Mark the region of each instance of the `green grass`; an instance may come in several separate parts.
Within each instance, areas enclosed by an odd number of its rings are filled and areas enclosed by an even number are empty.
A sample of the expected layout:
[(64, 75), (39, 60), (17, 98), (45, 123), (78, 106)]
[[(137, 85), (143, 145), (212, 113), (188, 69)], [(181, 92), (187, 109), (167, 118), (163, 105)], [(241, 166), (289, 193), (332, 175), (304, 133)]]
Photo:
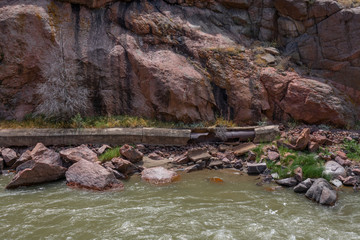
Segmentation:
[(102, 162), (104, 162), (112, 160), (113, 158), (120, 157), (121, 155), (119, 149), (120, 151), (120, 147), (114, 147), (116, 148), (109, 149), (104, 152), (104, 153), (99, 156), (99, 160)]
[(171, 122), (145, 118), (143, 117), (123, 115), (119, 116), (106, 116), (88, 117), (84, 117), (77, 115), (69, 121), (58, 121), (40, 116), (34, 117), (30, 115), (21, 121), (11, 120), (0, 120), (0, 129), (4, 129), (11, 128), (15, 129), (28, 128), (103, 128), (124, 127), (128, 128), (145, 127), (168, 128), (195, 128), (219, 126), (233, 127), (237, 126), (234, 122), (226, 120), (220, 117), (216, 118), (216, 120), (211, 122), (186, 123), (182, 122)]
[(285, 149), (279, 150), (281, 157), (281, 166), (277, 166), (274, 162), (268, 161), (267, 166), (273, 173), (277, 173), (280, 178), (290, 177), (294, 175), (294, 171), (297, 167), (301, 167), (303, 172), (303, 179), (312, 178), (318, 178), (322, 177), (328, 180), (330, 180), (329, 176), (323, 175), (324, 165), (324, 161), (320, 159), (313, 153), (301, 152), (297, 152), (293, 151), (291, 156), (284, 157), (282, 152)]
[(343, 144), (343, 148), (347, 155), (347, 156), (349, 159), (359, 161), (360, 159), (360, 144), (354, 140), (352, 140), (350, 141), (345, 139)]

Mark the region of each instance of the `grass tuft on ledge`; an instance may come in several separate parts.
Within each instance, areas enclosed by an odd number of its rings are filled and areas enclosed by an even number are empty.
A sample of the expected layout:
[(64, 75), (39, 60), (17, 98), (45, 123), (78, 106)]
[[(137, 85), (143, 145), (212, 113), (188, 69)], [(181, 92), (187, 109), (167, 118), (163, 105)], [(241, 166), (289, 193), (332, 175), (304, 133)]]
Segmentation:
[(183, 129), (192, 128), (212, 127), (217, 126), (234, 127), (239, 126), (231, 121), (218, 117), (214, 122), (201, 122), (188, 124), (181, 122), (168, 122), (141, 117), (124, 115), (118, 116), (105, 116), (87, 117), (83, 117), (78, 114), (69, 121), (59, 121), (39, 116), (36, 117), (30, 116), (25, 117), (23, 121), (9, 120), (0, 120), (0, 129), (11, 129), (34, 128), (107, 128), (112, 128), (119, 127), (128, 128), (147, 127)]

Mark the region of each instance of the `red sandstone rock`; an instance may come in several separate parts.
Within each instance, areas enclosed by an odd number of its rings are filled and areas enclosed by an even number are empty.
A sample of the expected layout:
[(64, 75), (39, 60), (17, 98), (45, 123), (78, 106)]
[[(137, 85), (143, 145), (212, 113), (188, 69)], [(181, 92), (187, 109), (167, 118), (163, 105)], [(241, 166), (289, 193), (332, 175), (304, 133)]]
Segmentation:
[(142, 179), (152, 184), (164, 184), (173, 182), (179, 179), (180, 177), (176, 172), (168, 170), (162, 167), (156, 167), (152, 168), (148, 168), (142, 171), (141, 176), (142, 174)]
[(73, 163), (75, 163), (81, 160), (85, 160), (93, 162), (96, 162), (98, 159), (97, 154), (95, 153), (85, 145), (82, 145), (75, 148), (71, 148), (60, 151), (60, 156), (67, 161)]
[(109, 171), (100, 165), (96, 163), (85, 160), (81, 160), (71, 166), (66, 173), (66, 177), (67, 185), (71, 187), (79, 188), (83, 188), (87, 189), (100, 191), (109, 190), (120, 190), (124, 188), (124, 187), (121, 181), (117, 180), (113, 173)]
[(133, 163), (135, 163), (143, 160), (143, 154), (139, 151), (133, 147), (129, 145), (125, 144), (120, 149), (120, 154), (126, 158), (128, 160)]

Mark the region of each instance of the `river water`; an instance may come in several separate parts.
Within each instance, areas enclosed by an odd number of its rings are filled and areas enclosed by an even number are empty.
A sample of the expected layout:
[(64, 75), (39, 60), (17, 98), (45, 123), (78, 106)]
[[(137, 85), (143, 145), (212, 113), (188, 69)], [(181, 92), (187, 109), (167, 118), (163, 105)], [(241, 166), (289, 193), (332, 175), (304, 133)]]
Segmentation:
[[(181, 181), (165, 186), (153, 186), (143, 182), (136, 176), (125, 182), (125, 190), (120, 192), (108, 192), (102, 193), (69, 189), (63, 181), (10, 191), (3, 189), (13, 176), (0, 176), (0, 239), (147, 239), (268, 239), (360, 239), (360, 192), (354, 193), (351, 188), (339, 192), (339, 202), (333, 207), (324, 207), (308, 200), (302, 195), (294, 193), (291, 189), (281, 189), (269, 192), (269, 186), (256, 186), (256, 179), (230, 170), (223, 171), (203, 171), (182, 175)], [(217, 176), (223, 179), (224, 183), (209, 182), (209, 178)]]

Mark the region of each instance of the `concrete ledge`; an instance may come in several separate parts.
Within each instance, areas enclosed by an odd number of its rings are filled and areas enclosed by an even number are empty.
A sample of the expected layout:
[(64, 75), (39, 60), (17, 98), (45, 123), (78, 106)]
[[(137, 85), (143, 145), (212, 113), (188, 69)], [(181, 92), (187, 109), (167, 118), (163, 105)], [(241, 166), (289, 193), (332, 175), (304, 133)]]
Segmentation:
[[(110, 128), (108, 129), (6, 129), (0, 130), (0, 147), (33, 146), (40, 142), (47, 146), (54, 145), (64, 145), (97, 144), (119, 145), (127, 143), (128, 144), (135, 144), (140, 143), (152, 145), (186, 145), (191, 138), (192, 132), (196, 132), (200, 130), (180, 129), (148, 128)], [(248, 131), (252, 128), (255, 133), (254, 143), (263, 142), (272, 142), (279, 134), (278, 126), (267, 126), (265, 127), (255, 127), (227, 129), (227, 131)], [(206, 129), (202, 129), (200, 132), (204, 131)], [(212, 128), (207, 130), (211, 132)]]

